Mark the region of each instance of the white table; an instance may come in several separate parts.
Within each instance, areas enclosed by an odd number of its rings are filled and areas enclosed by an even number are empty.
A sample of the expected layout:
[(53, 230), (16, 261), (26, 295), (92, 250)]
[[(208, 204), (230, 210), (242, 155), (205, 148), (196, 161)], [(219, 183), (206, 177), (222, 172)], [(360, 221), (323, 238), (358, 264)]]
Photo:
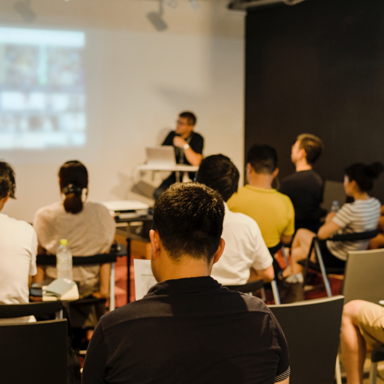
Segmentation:
[(198, 166), (194, 166), (181, 164), (169, 165), (161, 165), (145, 164), (141, 164), (143, 165), (138, 165), (136, 168), (137, 171), (165, 171), (176, 172), (176, 180), (180, 182), (180, 172), (197, 172), (199, 168)]

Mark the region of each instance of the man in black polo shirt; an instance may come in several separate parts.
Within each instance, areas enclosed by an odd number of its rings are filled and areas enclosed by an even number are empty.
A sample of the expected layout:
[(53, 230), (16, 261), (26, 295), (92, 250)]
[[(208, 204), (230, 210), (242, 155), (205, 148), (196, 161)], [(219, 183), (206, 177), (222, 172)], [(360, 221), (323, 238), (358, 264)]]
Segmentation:
[(227, 290), (210, 276), (213, 264), (219, 261), (225, 245), (221, 237), (225, 210), (223, 200), (219, 193), (201, 184), (195, 183), (176, 183), (162, 194), (155, 205), (153, 223), (154, 229), (150, 231), (152, 251), (152, 271), (158, 283), (152, 287), (144, 298), (124, 306), (103, 316), (95, 330), (87, 352), (83, 374), (83, 384), (148, 383), (205, 383), (258, 384), (289, 383), (289, 359), (286, 340), (280, 326), (266, 305), (258, 298)]
[(311, 134), (302, 134), (297, 137), (296, 143), (292, 146), (291, 159), (294, 164), (296, 169), (295, 173), (283, 179), (279, 191), (289, 196), (295, 209), (295, 230), (302, 228), (308, 229), (316, 233), (321, 225), (320, 219), (326, 213), (320, 206), (323, 200), (323, 182), (321, 178), (313, 169), (313, 165), (321, 155), (323, 148), (323, 143), (319, 138)]
[[(199, 166), (201, 162), (204, 144), (204, 139), (200, 134), (193, 131), (197, 121), (196, 116), (191, 112), (181, 112), (178, 118), (175, 131), (170, 131), (162, 145), (165, 146), (173, 146), (175, 150), (176, 163), (188, 165)], [(160, 186), (154, 191), (154, 196), (155, 200), (171, 185), (176, 182), (176, 175), (174, 171), (172, 174), (162, 182)], [(193, 180), (195, 173), (189, 173), (189, 178)], [(182, 182), (183, 175), (180, 175), (181, 179)]]

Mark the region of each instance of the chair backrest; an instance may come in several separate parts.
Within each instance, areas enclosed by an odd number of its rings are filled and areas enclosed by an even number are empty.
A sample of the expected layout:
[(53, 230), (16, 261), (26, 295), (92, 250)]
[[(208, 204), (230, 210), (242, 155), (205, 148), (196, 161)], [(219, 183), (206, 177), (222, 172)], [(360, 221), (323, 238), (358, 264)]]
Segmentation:
[(332, 204), (332, 202), (336, 200), (338, 201), (340, 206), (342, 206), (346, 201), (346, 196), (344, 188), (343, 183), (341, 182), (326, 180), (324, 184), (324, 188), (322, 208), (326, 209), (329, 213), (330, 212)]
[(341, 318), (344, 300), (343, 296), (333, 296), (335, 297), (321, 299), (304, 301), (291, 304), (273, 305), (270, 308), (279, 322), (287, 339), (290, 355), (291, 373), (290, 384), (332, 384), (334, 379), (336, 358), (338, 349)]
[(384, 273), (384, 249), (379, 249), (377, 250), (371, 250), (350, 252), (348, 256), (343, 287), (343, 294), (345, 298), (345, 303), (353, 300), (360, 299), (376, 303), (380, 300), (384, 300), (384, 276), (380, 274)]
[(0, 351), (1, 373), (1, 382), (5, 383), (20, 384), (30, 383), (47, 384), (67, 384), (67, 320), (55, 320), (32, 323), (10, 324), (0, 325), (0, 334), (1, 346)]
[[(91, 256), (72, 256), (73, 265), (89, 265), (96, 264), (111, 263), (115, 263), (117, 258), (117, 253), (109, 253), (107, 254), (99, 254)], [(37, 265), (56, 265), (56, 259), (55, 255), (51, 255), (39, 254), (36, 260)]]
[(255, 292), (263, 287), (263, 280), (258, 280), (250, 282), (242, 285), (226, 285), (225, 287), (232, 291), (235, 291), (245, 293)]
[(63, 310), (63, 303), (60, 301), (54, 301), (50, 302), (40, 302), (21, 304), (0, 304), (0, 318), (11, 318), (29, 316), (49, 315), (57, 313)]

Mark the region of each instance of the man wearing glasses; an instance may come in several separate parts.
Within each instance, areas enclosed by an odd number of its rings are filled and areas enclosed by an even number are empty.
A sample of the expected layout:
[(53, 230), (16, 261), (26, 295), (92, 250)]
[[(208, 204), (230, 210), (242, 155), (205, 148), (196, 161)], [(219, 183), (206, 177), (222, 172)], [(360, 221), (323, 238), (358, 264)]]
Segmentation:
[[(204, 139), (200, 134), (193, 131), (197, 120), (195, 115), (191, 112), (186, 111), (179, 114), (177, 121), (176, 129), (168, 134), (162, 145), (165, 146), (173, 146), (175, 150), (176, 163), (188, 165), (199, 166), (202, 160), (202, 155), (204, 144)], [(170, 176), (163, 181), (159, 187), (155, 190), (154, 195), (155, 200), (171, 185), (176, 182), (176, 173), (172, 172)], [(190, 172), (188, 176), (192, 181), (195, 175), (196, 174)]]

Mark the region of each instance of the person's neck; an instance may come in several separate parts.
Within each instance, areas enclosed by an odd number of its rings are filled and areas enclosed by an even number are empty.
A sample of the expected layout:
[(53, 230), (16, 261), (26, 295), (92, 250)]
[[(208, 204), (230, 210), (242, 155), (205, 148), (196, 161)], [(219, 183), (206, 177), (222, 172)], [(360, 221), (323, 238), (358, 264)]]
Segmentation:
[(185, 141), (192, 133), (192, 131), (181, 135), (181, 136)]
[(361, 200), (369, 200), (371, 198), (366, 192), (362, 192), (358, 191), (360, 192), (354, 192), (352, 196), (354, 200), (354, 201)]
[(178, 279), (199, 277), (210, 276), (212, 267), (207, 264), (204, 260), (198, 260), (188, 256), (182, 256), (179, 258), (183, 261), (176, 263), (169, 259), (162, 267), (163, 267), (159, 277), (159, 282), (170, 280)]
[(304, 159), (297, 161), (297, 163), (295, 164), (296, 170), (296, 172), (304, 171), (308, 170), (312, 170), (312, 166), (310, 164), (309, 165), (305, 159)]
[(267, 174), (263, 174), (253, 173), (252, 174), (248, 176), (248, 181), (249, 185), (256, 188), (267, 189), (273, 189), (272, 187), (272, 183), (273, 179), (271, 175)]

